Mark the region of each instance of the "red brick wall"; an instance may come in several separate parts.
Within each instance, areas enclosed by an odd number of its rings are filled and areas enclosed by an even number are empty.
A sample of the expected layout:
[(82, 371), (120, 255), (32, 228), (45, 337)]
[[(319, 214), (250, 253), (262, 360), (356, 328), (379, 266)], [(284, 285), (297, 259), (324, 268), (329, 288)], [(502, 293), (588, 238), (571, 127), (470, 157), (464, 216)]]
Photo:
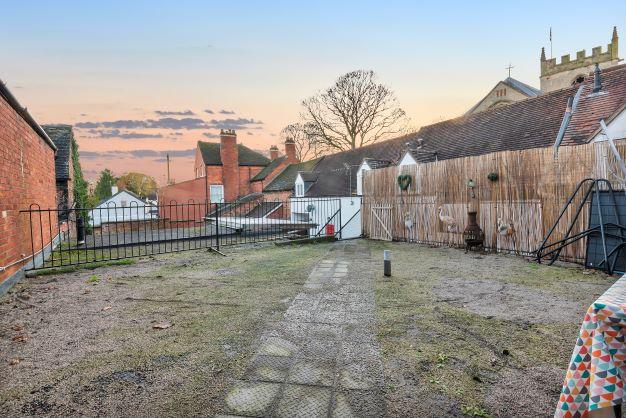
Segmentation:
[[(42, 209), (56, 208), (56, 188), (54, 162), (54, 151), (9, 105), (4, 99), (0, 99), (0, 268), (31, 255), (31, 240), (30, 227), (27, 214), (19, 214), (20, 210), (27, 209), (31, 203), (38, 203)], [(35, 251), (40, 250), (42, 238), (45, 246), (50, 242), (50, 228), (54, 237), (59, 232), (55, 213), (45, 214), (42, 219), (43, 238), (40, 233), (39, 216), (33, 216), (35, 222), (34, 233)], [(0, 283), (21, 267), (22, 263), (0, 272)]]
[(239, 169), (237, 139), (236, 134), (232, 131), (223, 131), (220, 135), (220, 153), (222, 164), (222, 172), (224, 188), (224, 196), (226, 202), (233, 202), (238, 196), (239, 187), (240, 183), (239, 178), (240, 171)]
[[(199, 220), (203, 218), (205, 214), (205, 210), (204, 205), (206, 197), (206, 188), (205, 177), (199, 178), (160, 188), (158, 192), (159, 217), (169, 219), (173, 221), (180, 220), (187, 217), (187, 207), (185, 206), (184, 214), (182, 204), (186, 204), (192, 200), (196, 204), (188, 209), (193, 215), (193, 220)], [(180, 205), (177, 209), (176, 204)]]

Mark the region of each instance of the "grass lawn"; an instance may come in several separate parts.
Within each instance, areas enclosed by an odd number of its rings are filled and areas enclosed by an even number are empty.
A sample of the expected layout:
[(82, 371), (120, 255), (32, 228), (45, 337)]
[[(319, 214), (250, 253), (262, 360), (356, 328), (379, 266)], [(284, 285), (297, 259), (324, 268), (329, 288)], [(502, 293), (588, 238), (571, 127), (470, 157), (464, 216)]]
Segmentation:
[(529, 262), (519, 257), (502, 255), (469, 253), (457, 249), (437, 248), (412, 244), (372, 243), (372, 251), (392, 250), (393, 277), (389, 280), (378, 280), (376, 290), (379, 341), (385, 364), (385, 380), (389, 411), (392, 416), (474, 416), (479, 417), (552, 416), (560, 392), (561, 386), (586, 308), (616, 280), (612, 277), (574, 267), (550, 267)]
[(268, 322), (278, 320), (302, 285), (312, 267), (328, 249), (328, 244), (278, 247), (272, 245), (226, 249), (227, 257), (204, 251), (194, 251), (141, 259), (130, 265), (105, 267), (27, 279), (0, 300), (0, 408), (9, 416), (37, 414), (68, 415), (133, 415), (137, 416), (190, 415), (211, 416), (230, 379), (238, 375), (247, 363), (253, 343)]

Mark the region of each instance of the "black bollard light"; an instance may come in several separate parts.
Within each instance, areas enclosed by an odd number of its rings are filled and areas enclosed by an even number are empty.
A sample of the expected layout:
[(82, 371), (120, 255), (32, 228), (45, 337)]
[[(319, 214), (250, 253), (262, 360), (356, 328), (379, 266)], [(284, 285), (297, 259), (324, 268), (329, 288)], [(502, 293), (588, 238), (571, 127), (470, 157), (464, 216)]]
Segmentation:
[(77, 217), (76, 222), (77, 243), (79, 245), (86, 243), (85, 242), (85, 230), (84, 221), (83, 217)]
[(390, 250), (384, 250), (383, 256), (384, 262), (384, 276), (388, 277), (391, 276), (391, 261)]

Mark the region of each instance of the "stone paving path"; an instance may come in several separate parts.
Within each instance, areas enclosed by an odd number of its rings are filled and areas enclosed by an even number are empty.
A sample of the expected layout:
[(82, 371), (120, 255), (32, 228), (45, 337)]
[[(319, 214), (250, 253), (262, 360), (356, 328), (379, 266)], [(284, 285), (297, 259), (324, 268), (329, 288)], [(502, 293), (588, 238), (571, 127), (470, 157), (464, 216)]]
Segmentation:
[(335, 243), (326, 259), (322, 260), (310, 274), (302, 292), (296, 296), (281, 322), (264, 333), (252, 361), (241, 380), (235, 382), (225, 397), (222, 417), (380, 417), (386, 416), (385, 400), (382, 394), (383, 380), (382, 364), (373, 328), (375, 317), (374, 279), (372, 262), (368, 247), (361, 241)]

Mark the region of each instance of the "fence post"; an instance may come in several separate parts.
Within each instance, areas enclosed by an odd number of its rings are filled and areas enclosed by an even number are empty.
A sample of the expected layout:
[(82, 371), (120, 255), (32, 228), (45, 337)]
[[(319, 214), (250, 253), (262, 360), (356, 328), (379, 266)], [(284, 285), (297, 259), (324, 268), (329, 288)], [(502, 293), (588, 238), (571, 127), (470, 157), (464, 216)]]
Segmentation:
[(219, 225), (219, 203), (215, 203), (215, 209), (216, 217), (215, 215), (216, 222), (215, 220), (216, 230), (216, 248), (219, 252), (220, 248), (220, 244)]
[(342, 200), (340, 197), (339, 202), (339, 238), (341, 241), (342, 237), (342, 231), (343, 227), (342, 222)]

